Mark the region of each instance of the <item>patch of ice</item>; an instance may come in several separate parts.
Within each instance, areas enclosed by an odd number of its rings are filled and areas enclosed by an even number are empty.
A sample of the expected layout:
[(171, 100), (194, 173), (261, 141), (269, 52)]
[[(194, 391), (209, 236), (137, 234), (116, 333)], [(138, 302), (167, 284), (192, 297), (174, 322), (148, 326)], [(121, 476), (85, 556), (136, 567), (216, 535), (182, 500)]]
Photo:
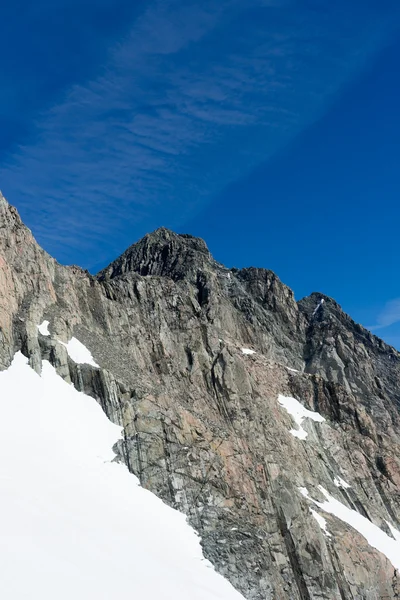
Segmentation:
[(351, 486), (340, 477), (335, 477), (334, 480), (334, 484), (338, 487), (340, 487), (346, 489), (350, 488)]
[(293, 368), (288, 367), (286, 366), (285, 368), (290, 371), (295, 373), (299, 373), (300, 371)]
[[(400, 532), (392, 526), (388, 524), (391, 532), (395, 539), (392, 538), (366, 518), (356, 511), (349, 508), (334, 498), (322, 487), (322, 486), (318, 486), (320, 490), (327, 499), (323, 502), (319, 502), (307, 496), (310, 501), (311, 501), (322, 510), (335, 516), (353, 528), (361, 534), (373, 548), (384, 554), (396, 569), (400, 569)], [(298, 490), (304, 495), (302, 487)]]
[(73, 361), (77, 364), (88, 364), (94, 367), (100, 368), (99, 366), (94, 360), (89, 350), (78, 340), (74, 336), (66, 343), (59, 341), (67, 350), (68, 354)]
[(300, 492), (303, 496), (307, 498), (309, 497), (309, 493), (307, 489), (307, 488), (304, 487), (300, 487), (298, 488)]
[(319, 514), (314, 509), (310, 508), (311, 513), (318, 523), (323, 532), (328, 536), (326, 537), (331, 537), (331, 535), (327, 530), (327, 524), (326, 519)]
[(44, 336), (50, 336), (50, 333), (48, 329), (49, 323), (50, 325), (49, 321), (45, 320), (41, 323), (41, 324), (37, 326), (40, 333)]
[(140, 487), (138, 480), (121, 464), (112, 461), (115, 455), (111, 448), (121, 436), (121, 428), (110, 422), (94, 399), (79, 392), (60, 378), (48, 362), (44, 360), (41, 377), (29, 367), (26, 357), (18, 353), (9, 369), (0, 373), (0, 456), (8, 458), (0, 461), (0, 528), (1, 596), (8, 600), (27, 598), (46, 600), (107, 600), (132, 597), (150, 600), (243, 600), (242, 596), (203, 558), (199, 537), (187, 523), (185, 516), (169, 507), (153, 494)]
[(302, 424), (305, 418), (309, 418), (316, 422), (324, 422), (325, 418), (318, 413), (307, 409), (297, 400), (291, 397), (287, 397), (279, 394), (278, 401), (294, 419), (298, 427), (298, 430), (293, 429), (289, 431), (293, 436), (303, 440), (307, 438), (307, 432), (303, 429)]
[(245, 348), (241, 348), (242, 353), (246, 355), (251, 355), (255, 354), (255, 351), (251, 349)]

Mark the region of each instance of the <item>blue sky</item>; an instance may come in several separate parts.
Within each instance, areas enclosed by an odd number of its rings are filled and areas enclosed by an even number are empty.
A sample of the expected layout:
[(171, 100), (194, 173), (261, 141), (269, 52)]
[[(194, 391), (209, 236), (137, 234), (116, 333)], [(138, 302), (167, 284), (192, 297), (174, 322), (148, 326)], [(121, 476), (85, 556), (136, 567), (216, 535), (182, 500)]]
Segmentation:
[(332, 296), (355, 318), (400, 349), (400, 294), (396, 267), (399, 263), (397, 224), (400, 216), (399, 197), (400, 84), (397, 70), (400, 54), (400, 4), (391, 0), (151, 0), (133, 3), (122, 0), (38, 0), (34, 5), (24, 0), (6, 6), (0, 25), (1, 76), (0, 117), (0, 188), (11, 203), (15, 204), (41, 244), (63, 263), (77, 263), (95, 272), (148, 231), (162, 225), (204, 237), (216, 258), (229, 266), (259, 265), (275, 270), (282, 280), (294, 289), (297, 299), (316, 290)]

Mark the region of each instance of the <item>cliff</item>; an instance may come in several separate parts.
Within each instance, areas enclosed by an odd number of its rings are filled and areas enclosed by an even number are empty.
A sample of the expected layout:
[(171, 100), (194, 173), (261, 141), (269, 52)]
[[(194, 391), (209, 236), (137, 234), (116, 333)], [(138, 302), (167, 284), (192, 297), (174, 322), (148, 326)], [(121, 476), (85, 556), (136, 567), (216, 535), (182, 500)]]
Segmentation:
[[(147, 235), (95, 277), (77, 266), (63, 267), (40, 248), (15, 211), (0, 195), (0, 369), (7, 368), (18, 349), (29, 358), (31, 367), (40, 373), (42, 359), (50, 360), (64, 380), (97, 399), (110, 420), (123, 427), (124, 438), (117, 448), (119, 459), (140, 478), (142, 485), (185, 514), (201, 536), (205, 556), (248, 600), (285, 599), (358, 599), (399, 598), (400, 584), (396, 559), (382, 545), (393, 546), (400, 523), (400, 354), (347, 316), (335, 301), (317, 292), (297, 303), (291, 290), (271, 271), (260, 269), (228, 269), (214, 260), (203, 241), (188, 235), (179, 235), (163, 228)], [(98, 367), (74, 363), (63, 344), (74, 336), (90, 350)], [(313, 413), (296, 421), (296, 410), (284, 398), (293, 398)], [(350, 512), (335, 517), (332, 498)], [(41, 334), (37, 325), (48, 320), (50, 335)], [(359, 528), (348, 522), (356, 512), (361, 519)], [(370, 525), (377, 534), (378, 543), (365, 533)]]

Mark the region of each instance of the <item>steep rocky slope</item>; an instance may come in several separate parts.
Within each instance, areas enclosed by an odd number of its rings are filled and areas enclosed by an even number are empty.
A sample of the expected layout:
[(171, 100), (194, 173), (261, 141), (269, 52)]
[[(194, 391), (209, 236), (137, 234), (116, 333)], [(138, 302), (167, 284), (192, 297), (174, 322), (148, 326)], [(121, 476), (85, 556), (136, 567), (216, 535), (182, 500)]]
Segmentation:
[[(14, 209), (0, 195), (0, 370), (8, 367), (15, 352), (21, 349), (39, 373), (42, 359), (49, 359), (63, 378), (97, 399), (110, 419), (124, 428), (124, 439), (117, 450), (120, 457), (147, 488), (184, 513), (202, 537), (205, 554), (247, 599), (392, 599), (400, 596), (400, 579), (396, 560), (346, 522), (313, 502), (325, 502), (324, 491), (363, 517), (391, 545), (400, 527), (400, 354), (350, 319), (334, 300), (317, 293), (296, 303), (292, 292), (270, 271), (262, 269), (228, 269), (214, 261), (203, 240), (161, 229), (143, 238), (96, 277), (77, 267), (62, 267), (38, 246)], [(305, 418), (302, 425), (308, 437), (297, 436), (293, 418), (278, 400), (280, 396), (297, 398), (303, 406), (324, 416), (323, 422)], [(74, 363), (64, 345), (73, 335), (89, 348), (99, 368)], [(41, 334), (37, 326), (47, 319), (51, 336)]]

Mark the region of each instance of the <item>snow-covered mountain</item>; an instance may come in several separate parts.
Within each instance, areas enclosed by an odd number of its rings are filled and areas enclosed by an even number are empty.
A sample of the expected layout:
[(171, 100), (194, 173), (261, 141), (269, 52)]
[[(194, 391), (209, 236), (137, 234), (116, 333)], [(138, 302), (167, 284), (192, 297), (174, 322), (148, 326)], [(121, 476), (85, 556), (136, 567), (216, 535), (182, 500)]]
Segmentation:
[(400, 354), (345, 315), (334, 300), (318, 292), (296, 303), (292, 292), (270, 271), (262, 269), (228, 269), (214, 261), (203, 240), (161, 229), (144, 237), (95, 277), (78, 267), (62, 267), (38, 246), (14, 209), (0, 196), (0, 477), (1, 559), (4, 573), (0, 579), (0, 595), (8, 600), (60, 598), (202, 598), (245, 598), (249, 600), (375, 600), (400, 598)]

